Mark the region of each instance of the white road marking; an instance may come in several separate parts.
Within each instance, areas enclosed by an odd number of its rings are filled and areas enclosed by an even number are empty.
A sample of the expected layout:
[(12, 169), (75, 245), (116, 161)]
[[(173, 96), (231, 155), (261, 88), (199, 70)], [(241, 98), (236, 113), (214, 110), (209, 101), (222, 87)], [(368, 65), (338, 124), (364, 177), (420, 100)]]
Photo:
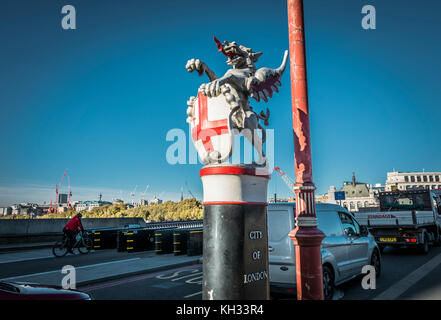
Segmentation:
[(195, 293), (191, 294), (190, 294), (186, 296), (184, 296), (184, 298), (188, 298), (194, 296), (202, 294), (202, 291), (198, 292)]
[[(60, 270), (52, 270), (54, 271), (50, 271), (32, 274), (17, 276), (6, 278), (0, 279), (0, 281), (8, 281), (21, 278), (32, 277), (48, 274), (53, 273), (59, 273), (62, 271)], [(103, 263), (96, 264), (83, 266), (77, 267), (75, 268), (76, 270), (81, 269), (111, 264), (116, 263), (131, 261), (142, 259), (138, 257), (138, 258), (125, 259), (125, 260), (112, 261)]]
[(429, 273), (435, 269), (441, 262), (441, 254), (439, 254), (433, 258), (429, 261), (393, 285), (391, 287), (375, 297), (374, 300), (394, 300), (398, 298), (410, 288)]
[(190, 277), (192, 277), (196, 275), (202, 275), (203, 273), (204, 272), (200, 272), (196, 273), (193, 273), (188, 275), (173, 279), (170, 281), (175, 281)]

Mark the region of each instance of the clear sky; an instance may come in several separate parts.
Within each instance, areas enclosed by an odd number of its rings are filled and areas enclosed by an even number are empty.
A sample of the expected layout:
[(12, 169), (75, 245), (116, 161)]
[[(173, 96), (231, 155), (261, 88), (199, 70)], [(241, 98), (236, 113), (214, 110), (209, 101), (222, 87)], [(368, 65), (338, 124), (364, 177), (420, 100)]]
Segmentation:
[[(68, 167), (74, 200), (96, 199), (101, 191), (105, 200), (122, 195), (128, 201), (130, 191), (138, 185), (136, 199), (149, 183), (146, 198), (161, 194), (161, 198), (177, 200), (186, 181), (192, 193), (201, 199), (202, 187), (199, 176), (200, 164), (171, 165), (166, 162), (166, 151), (170, 144), (165, 137), (170, 128), (186, 129), (186, 101), (207, 78), (188, 73), (184, 67), (189, 58), (201, 58), (220, 76), (226, 71), (225, 57), (218, 52), (212, 37), (236, 42), (264, 53), (256, 67), (278, 67), (288, 43), (288, 34), (286, 1), (236, 1), (58, 0), (3, 0), (0, 5), (0, 36), (2, 44), (0, 52), (0, 205), (9, 205), (20, 201), (47, 202), (54, 199), (54, 188)], [(384, 183), (387, 171), (441, 171), (440, 116), (441, 1), (377, 0), (305, 0), (306, 40), (314, 181), (320, 193), (325, 193), (331, 185), (341, 186), (355, 172), (358, 180), (369, 183)], [(288, 69), (283, 77), (281, 91), (267, 103), (253, 103), (256, 111), (271, 109), (270, 127), (275, 129), (275, 163), (294, 178), (290, 82)], [(361, 8), (367, 4), (374, 5), (377, 13), (375, 30), (363, 30)], [(76, 8), (76, 30), (63, 30), (61, 8), (68, 3)], [(274, 172), (269, 187), (269, 194), (277, 190), (280, 198), (291, 193)]]

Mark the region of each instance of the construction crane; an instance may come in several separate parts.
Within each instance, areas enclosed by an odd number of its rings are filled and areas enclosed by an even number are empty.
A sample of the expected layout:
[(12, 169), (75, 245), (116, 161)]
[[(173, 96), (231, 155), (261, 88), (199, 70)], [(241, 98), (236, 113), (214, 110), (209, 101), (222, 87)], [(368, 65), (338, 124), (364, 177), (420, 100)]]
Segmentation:
[(72, 208), (71, 207), (71, 199), (72, 195), (70, 181), (70, 176), (68, 176), (68, 186), (69, 190), (68, 199), (68, 209)]
[(294, 184), (295, 186), (295, 184), (293, 180), (282, 171), (279, 167), (275, 167), (274, 170), (278, 172), (282, 179), (292, 192), (295, 194)]
[(66, 170), (58, 185), (56, 185), (55, 192), (56, 195), (55, 200), (55, 206), (54, 213), (56, 214), (58, 211), (58, 190), (61, 185), (63, 180), (66, 175), (68, 169), (66, 169)]
[(188, 186), (187, 182), (185, 182), (185, 185), (188, 192), (192, 197), (193, 199), (197, 199), (195, 197), (191, 192)]
[(143, 193), (142, 194), (140, 203), (143, 204), (145, 199), (145, 195), (147, 191), (147, 190), (149, 187), (149, 185), (147, 185)]

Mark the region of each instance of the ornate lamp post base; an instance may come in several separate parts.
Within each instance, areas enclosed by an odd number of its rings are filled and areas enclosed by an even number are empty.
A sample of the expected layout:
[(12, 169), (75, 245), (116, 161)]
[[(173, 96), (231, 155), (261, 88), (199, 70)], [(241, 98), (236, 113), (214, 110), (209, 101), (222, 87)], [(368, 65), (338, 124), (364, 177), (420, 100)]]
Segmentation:
[(320, 230), (315, 227), (296, 227), (289, 235), (295, 246), (296, 262), (299, 266), (296, 273), (297, 293), (298, 300), (324, 300), (323, 293), (322, 273), (321, 252), (321, 243), (325, 235)]
[(210, 165), (201, 169), (200, 174), (203, 183), (204, 197), (203, 276), (203, 300), (232, 300), (269, 299), (268, 239), (267, 234), (267, 185), (270, 177), (269, 172), (265, 169), (244, 165)]

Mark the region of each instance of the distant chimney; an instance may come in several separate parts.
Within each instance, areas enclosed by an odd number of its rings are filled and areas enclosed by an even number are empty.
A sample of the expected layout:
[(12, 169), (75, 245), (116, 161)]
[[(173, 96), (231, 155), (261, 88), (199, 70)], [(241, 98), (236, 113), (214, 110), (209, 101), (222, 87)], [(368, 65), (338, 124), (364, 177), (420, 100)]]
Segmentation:
[(356, 180), (354, 171), (352, 177), (352, 183), (354, 187), (356, 184)]

